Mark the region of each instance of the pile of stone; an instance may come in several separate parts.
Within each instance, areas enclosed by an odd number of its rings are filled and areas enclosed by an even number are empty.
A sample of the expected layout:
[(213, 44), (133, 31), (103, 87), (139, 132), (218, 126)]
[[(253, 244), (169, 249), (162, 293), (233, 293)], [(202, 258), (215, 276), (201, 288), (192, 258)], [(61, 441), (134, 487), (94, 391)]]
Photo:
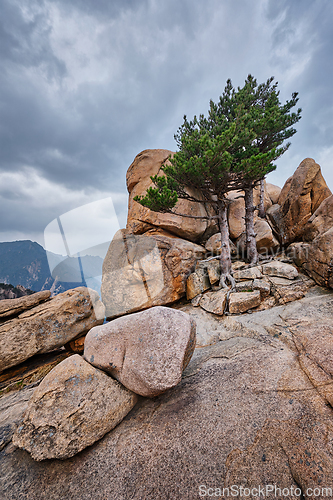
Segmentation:
[(196, 338), (194, 321), (184, 312), (164, 307), (155, 307), (148, 310), (119, 318), (107, 324), (92, 328), (85, 339), (84, 357), (75, 354), (58, 364), (43, 380), (35, 390), (23, 418), (13, 437), (13, 444), (28, 451), (35, 460), (55, 458), (69, 458), (94, 443), (119, 424), (136, 404), (138, 396), (155, 397), (180, 383), (183, 371), (188, 364), (194, 351)]
[[(209, 266), (197, 262), (219, 254), (221, 244), (216, 219), (201, 219), (197, 217), (212, 215), (209, 206), (180, 199), (173, 211), (183, 215), (154, 212), (134, 201), (136, 195), (142, 196), (152, 184), (150, 176), (163, 174), (162, 168), (172, 151), (160, 150), (146, 150), (136, 156), (127, 173), (127, 186), (129, 194), (128, 216), (126, 229), (120, 230), (112, 241), (104, 262), (101, 295), (106, 308), (106, 315), (109, 320), (156, 305), (168, 305), (174, 303), (186, 295), (190, 298), (196, 297), (198, 288), (202, 294), (216, 284), (218, 274), (217, 262), (213, 260)], [(255, 213), (254, 226), (258, 251), (265, 260), (275, 258), (282, 253), (288, 256), (320, 285), (333, 287), (333, 228), (332, 223), (333, 197), (322, 176), (320, 167), (313, 159), (307, 158), (302, 162), (282, 189), (269, 183), (264, 183), (264, 204), (267, 218), (261, 219)], [(251, 284), (251, 303), (259, 302), (256, 286), (271, 287), (270, 296), (264, 297), (266, 290), (259, 290), (261, 305), (252, 307), (265, 307), (301, 297), (310, 282), (301, 275), (296, 285), (289, 287), (288, 277), (272, 276), (280, 280), (266, 280), (267, 284), (259, 283)], [(231, 252), (234, 259), (246, 260), (245, 239), (245, 206), (241, 191), (233, 191), (228, 194), (228, 221)], [(254, 205), (259, 203), (259, 187), (254, 192)], [(207, 273), (200, 269), (200, 264), (205, 266)], [(207, 293), (203, 303), (208, 303)], [(218, 301), (219, 310), (224, 309)], [(220, 292), (222, 302), (224, 294)], [(233, 295), (231, 303), (236, 299)]]
[(303, 298), (306, 292), (314, 283), (312, 279), (299, 273), (294, 265), (275, 259), (258, 266), (247, 266), (245, 262), (237, 261), (232, 264), (234, 278), (236, 283), (234, 288), (219, 288), (218, 284), (220, 279), (220, 262), (217, 258), (199, 261), (196, 266), (195, 272), (190, 275), (187, 281), (187, 297), (194, 306), (199, 306), (208, 312), (222, 316), (224, 313), (239, 314), (253, 310), (261, 310)]

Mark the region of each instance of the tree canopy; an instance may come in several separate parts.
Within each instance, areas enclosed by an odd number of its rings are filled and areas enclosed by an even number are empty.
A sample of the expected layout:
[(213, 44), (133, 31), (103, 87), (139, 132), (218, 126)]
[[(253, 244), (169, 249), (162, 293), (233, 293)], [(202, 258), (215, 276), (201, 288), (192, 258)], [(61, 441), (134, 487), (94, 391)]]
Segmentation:
[(231, 80), (227, 81), (225, 88), (217, 103), (211, 100), (207, 118), (202, 114), (189, 121), (185, 114), (183, 123), (174, 136), (179, 150), (162, 168), (164, 175), (151, 177), (155, 187), (150, 187), (144, 197), (134, 197), (135, 200), (154, 211), (161, 212), (172, 212), (179, 198), (200, 203), (209, 202), (215, 210), (221, 227), (221, 214), (226, 208), (226, 194), (231, 190), (245, 190), (248, 222), (247, 226), (248, 242), (255, 237), (253, 229), (253, 213), (256, 207), (250, 206), (253, 201), (253, 187), (270, 172), (276, 168), (273, 162), (281, 156), (291, 145), (284, 142), (297, 132), (292, 126), (301, 119), (301, 108), (294, 112), (290, 112), (298, 101), (298, 93), (293, 93), (291, 99), (282, 105), (279, 99), (278, 83), (272, 77), (260, 85), (253, 76), (249, 74), (243, 87), (235, 89), (232, 85)]

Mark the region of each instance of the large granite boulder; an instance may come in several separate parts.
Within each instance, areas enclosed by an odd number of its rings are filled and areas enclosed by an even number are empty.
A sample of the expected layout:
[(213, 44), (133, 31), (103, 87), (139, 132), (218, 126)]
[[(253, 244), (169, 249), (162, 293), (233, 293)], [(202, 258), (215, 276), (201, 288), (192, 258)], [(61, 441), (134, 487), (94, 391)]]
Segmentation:
[(164, 234), (134, 235), (125, 230), (120, 230), (116, 234), (109, 248), (103, 264), (103, 275), (101, 291), (102, 299), (105, 305), (107, 318), (112, 319), (119, 316), (144, 309), (156, 305), (164, 305), (172, 303), (185, 295), (187, 276), (194, 270), (196, 262), (204, 257), (206, 251), (203, 247), (179, 238)]
[[(228, 218), (230, 237), (235, 240), (240, 237), (243, 232), (245, 232), (245, 210), (244, 191), (230, 191), (227, 195), (229, 202), (228, 214)], [(266, 184), (265, 182), (264, 201), (264, 206), (266, 210), (272, 206), (272, 202), (267, 192)], [(260, 201), (260, 186), (257, 186), (254, 190), (254, 205), (257, 206)]]
[(281, 188), (280, 187), (270, 183), (266, 183), (266, 190), (268, 195), (271, 200), (272, 204), (277, 204), (281, 192)]
[(137, 396), (125, 388), (121, 384), (83, 360), (80, 355), (76, 354), (58, 364), (43, 380), (35, 390), (30, 400), (22, 422), (20, 422), (13, 438), (14, 445), (28, 451), (36, 461), (53, 458), (66, 458), (71, 457), (85, 448), (91, 445), (112, 429), (124, 418), (137, 402)]
[[(275, 250), (279, 245), (279, 243), (275, 237), (270, 226), (267, 221), (263, 219), (257, 218), (254, 223), (254, 229), (256, 236), (256, 243), (257, 249), (259, 253), (268, 257), (273, 255)], [(246, 254), (246, 236), (243, 232), (236, 242), (236, 246), (238, 251), (238, 254), (245, 258)]]
[[(149, 187), (154, 186), (150, 177), (156, 175), (163, 175), (161, 168), (171, 155), (175, 154), (172, 151), (160, 149), (153, 150), (145, 150), (138, 154), (128, 169), (126, 178), (129, 195), (129, 199), (127, 225), (127, 229), (134, 234), (142, 234), (151, 228), (158, 227), (191, 241), (197, 241), (207, 232), (211, 231), (216, 225), (213, 220), (198, 219), (194, 219), (166, 213), (158, 213), (154, 212), (134, 201), (134, 197), (144, 195)], [(185, 200), (179, 200), (174, 209), (176, 213), (197, 216), (207, 216), (208, 213), (212, 214), (211, 210), (203, 205)], [(199, 197), (199, 193), (191, 192), (194, 196)]]
[(302, 161), (292, 177), (287, 180), (280, 194), (278, 201), (280, 208), (275, 210), (275, 212), (270, 214), (270, 219), (274, 225), (276, 230), (280, 236), (281, 244), (286, 245), (301, 239), (305, 225), (323, 201), (332, 194), (327, 185), (321, 173), (320, 167), (312, 158), (307, 158)]
[(310, 218), (304, 227), (302, 236), (304, 241), (311, 242), (318, 236), (323, 234), (331, 228), (333, 227), (333, 194), (324, 200)]
[(79, 287), (60, 294), (48, 301), (21, 313), (16, 317), (0, 324), (0, 371), (19, 364), (37, 353), (43, 353), (62, 346), (73, 339), (84, 334), (94, 326), (103, 323), (104, 317), (104, 305), (100, 302), (98, 293), (84, 287)]
[(300, 266), (320, 285), (333, 288), (333, 195), (325, 199), (317, 209), (304, 227), (303, 234), (304, 242), (295, 243), (288, 248), (288, 253), (295, 260), (296, 264)]
[(316, 282), (318, 284), (326, 287), (333, 288), (333, 226), (329, 230), (315, 238), (312, 243), (306, 243), (300, 242), (292, 244), (288, 249), (288, 253), (294, 260), (296, 264), (304, 269)]
[(189, 362), (195, 348), (195, 324), (191, 317), (180, 311), (169, 308), (158, 306), (142, 312), (132, 314), (112, 321), (106, 324), (92, 329), (86, 337), (84, 351), (84, 358), (93, 365), (109, 373), (131, 391), (146, 397), (154, 397), (177, 385), (181, 379), (182, 373)]
[[(35, 462), (28, 453), (15, 447), (10, 440), (11, 430), (7, 434), (7, 443), (1, 453), (0, 497), (7, 500), (28, 499), (70, 500), (74, 498), (85, 500), (109, 498), (126, 500), (153, 499), (195, 499), (210, 488), (252, 488), (262, 487), (268, 500), (283, 496), (274, 492), (274, 488), (302, 489), (301, 498), (309, 499), (315, 487), (321, 489), (318, 498), (326, 497), (321, 488), (333, 488), (333, 455), (332, 451), (333, 419), (331, 392), (333, 387), (331, 370), (325, 375), (319, 365), (323, 358), (325, 371), (329, 364), (329, 351), (333, 313), (333, 294), (317, 288), (306, 297), (296, 302), (268, 310), (240, 316), (217, 317), (186, 305), (182, 309), (202, 317), (200, 324), (202, 336), (214, 333), (220, 339), (216, 344), (196, 349), (179, 385), (155, 399), (141, 399), (121, 423), (92, 446), (70, 459)], [(0, 398), (0, 430), (8, 429), (9, 418), (2, 420), (2, 415), (11, 415), (17, 420), (19, 412), (25, 408), (28, 388), (17, 394), (14, 402), (12, 395)], [(295, 493), (282, 497), (291, 500), (297, 498)], [(266, 485), (273, 485), (273, 490), (266, 493)], [(309, 356), (306, 364), (303, 348)], [(312, 337), (308, 342), (308, 331)]]

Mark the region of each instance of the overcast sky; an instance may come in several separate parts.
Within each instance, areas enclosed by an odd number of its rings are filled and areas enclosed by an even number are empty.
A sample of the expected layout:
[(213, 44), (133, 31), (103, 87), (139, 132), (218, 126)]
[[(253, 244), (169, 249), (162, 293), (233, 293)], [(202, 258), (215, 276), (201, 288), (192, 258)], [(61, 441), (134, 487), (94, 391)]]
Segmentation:
[(277, 163), (277, 169), (268, 180), (281, 186), (305, 157), (312, 157), (320, 164), (328, 185), (333, 190), (333, 104), (332, 96), (333, 0), (28, 0), (2, 0), (0, 8), (0, 208), (0, 241), (31, 239), (43, 244), (44, 229), (55, 219), (70, 210), (112, 196), (121, 228), (126, 224), (127, 194), (125, 180), (126, 170), (138, 152), (150, 148), (175, 149), (174, 135), (185, 113), (190, 119), (195, 114), (206, 113), (210, 99), (217, 100), (229, 77), (235, 86), (242, 85), (249, 72), (262, 82), (272, 75), (278, 81), (283, 103), (294, 91), (298, 91), (303, 112), (289, 151)]

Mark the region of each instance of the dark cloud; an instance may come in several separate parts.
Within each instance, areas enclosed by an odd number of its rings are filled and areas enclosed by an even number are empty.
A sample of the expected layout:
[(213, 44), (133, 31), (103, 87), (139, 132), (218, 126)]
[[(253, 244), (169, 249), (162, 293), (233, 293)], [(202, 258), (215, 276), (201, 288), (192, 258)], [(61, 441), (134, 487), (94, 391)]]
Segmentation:
[[(0, 79), (0, 202), (5, 209), (0, 228), (0, 239), (7, 240), (9, 234), (21, 234), (25, 238), (42, 232), (46, 224), (54, 218), (77, 205), (107, 196), (108, 192), (125, 193), (125, 173), (135, 155), (145, 148), (175, 148), (173, 136), (186, 113), (189, 117), (207, 111), (210, 97), (216, 100), (223, 90), (227, 78), (231, 77), (235, 85), (241, 85), (249, 72), (262, 82), (272, 75), (279, 81), (282, 101), (288, 99), (293, 91), (299, 91), (303, 117), (292, 140), (292, 147), (278, 163), (278, 170), (271, 179), (281, 185), (304, 157), (311, 156), (322, 163), (323, 170), (333, 186), (332, 167), (332, 101), (331, 92), (332, 68), (330, 64), (333, 36), (330, 24), (333, 8), (329, 0), (318, 2), (307, 0), (283, 1), (263, 0), (256, 2), (208, 0), (204, 2), (192, 0), (162, 2), (125, 0), (113, 1), (74, 0), (70, 2), (63, 0), (2, 0), (0, 23), (0, 55), (2, 67)], [(123, 197), (118, 209), (123, 215), (126, 205)]]

